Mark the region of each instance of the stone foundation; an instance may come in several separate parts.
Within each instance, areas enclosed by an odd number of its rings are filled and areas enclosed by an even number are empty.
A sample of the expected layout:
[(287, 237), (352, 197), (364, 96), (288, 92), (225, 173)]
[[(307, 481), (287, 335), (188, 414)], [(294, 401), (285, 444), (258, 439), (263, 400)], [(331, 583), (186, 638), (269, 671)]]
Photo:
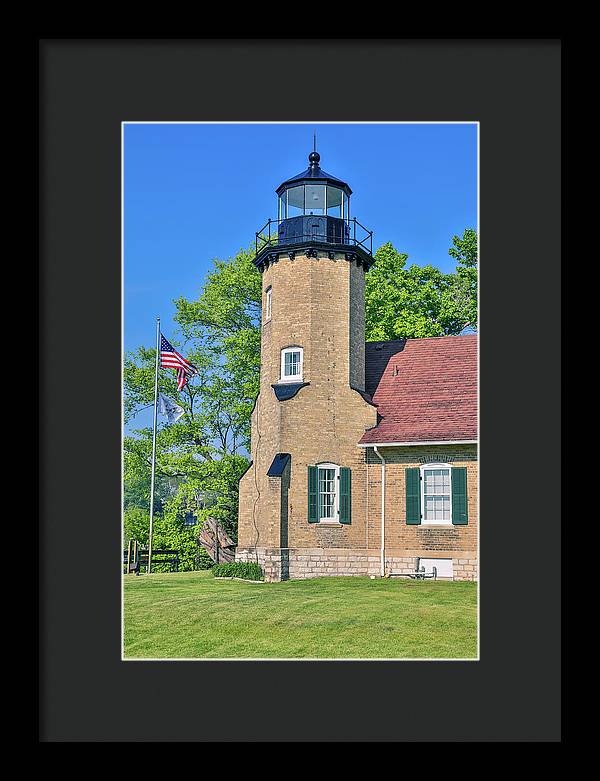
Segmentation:
[(254, 562), (258, 561), (263, 571), (265, 581), (271, 582), (285, 580), (289, 579), (287, 567), (287, 550), (276, 548), (272, 549), (266, 548), (236, 548), (235, 560), (243, 562)]
[[(237, 548), (236, 553), (236, 561), (258, 561), (263, 570), (265, 580), (270, 582), (313, 578), (327, 576), (381, 576), (380, 551), (363, 549), (307, 548), (288, 549), (282, 548)], [(417, 557), (411, 556), (388, 555), (386, 559), (386, 569), (392, 574), (408, 574), (415, 571)], [(465, 559), (453, 558), (453, 566), (454, 580), (477, 580), (477, 561), (473, 559)]]
[(462, 580), (477, 581), (478, 575), (477, 559), (462, 559), (453, 558), (453, 580)]

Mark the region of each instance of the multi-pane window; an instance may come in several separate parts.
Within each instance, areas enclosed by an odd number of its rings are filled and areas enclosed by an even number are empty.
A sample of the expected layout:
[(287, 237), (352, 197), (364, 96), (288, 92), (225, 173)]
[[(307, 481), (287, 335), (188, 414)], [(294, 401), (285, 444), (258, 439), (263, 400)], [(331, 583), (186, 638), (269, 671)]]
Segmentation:
[(284, 375), (287, 377), (295, 377), (300, 376), (300, 351), (294, 351), (292, 352), (286, 352), (284, 359)]
[(297, 347), (282, 349), (281, 368), (281, 380), (288, 382), (298, 382), (302, 381), (302, 371), (303, 353), (302, 348)]
[(272, 288), (268, 287), (265, 294), (265, 315), (264, 319), (267, 323), (271, 318), (272, 294)]
[(337, 521), (337, 479), (339, 468), (334, 465), (327, 464), (318, 467), (318, 515), (319, 521)]
[(450, 467), (422, 467), (423, 517), (424, 522), (451, 522), (451, 482)]

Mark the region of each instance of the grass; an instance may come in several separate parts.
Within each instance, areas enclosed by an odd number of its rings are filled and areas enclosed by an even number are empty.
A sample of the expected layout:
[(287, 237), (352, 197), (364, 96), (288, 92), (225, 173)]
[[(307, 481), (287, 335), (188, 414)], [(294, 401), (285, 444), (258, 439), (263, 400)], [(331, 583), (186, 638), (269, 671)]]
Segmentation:
[(215, 579), (209, 571), (179, 573), (124, 576), (125, 658), (475, 658), (477, 654), (477, 589), (474, 583), (350, 577), (333, 577), (277, 583), (253, 584), (239, 581)]

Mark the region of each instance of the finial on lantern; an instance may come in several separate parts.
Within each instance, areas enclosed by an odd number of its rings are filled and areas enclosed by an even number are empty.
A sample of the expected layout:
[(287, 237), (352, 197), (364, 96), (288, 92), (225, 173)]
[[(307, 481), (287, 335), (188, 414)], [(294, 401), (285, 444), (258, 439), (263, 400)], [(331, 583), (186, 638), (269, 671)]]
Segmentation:
[(312, 169), (317, 168), (320, 160), (320, 156), (316, 149), (316, 130), (313, 135), (313, 152), (310, 153), (308, 157), (309, 162)]

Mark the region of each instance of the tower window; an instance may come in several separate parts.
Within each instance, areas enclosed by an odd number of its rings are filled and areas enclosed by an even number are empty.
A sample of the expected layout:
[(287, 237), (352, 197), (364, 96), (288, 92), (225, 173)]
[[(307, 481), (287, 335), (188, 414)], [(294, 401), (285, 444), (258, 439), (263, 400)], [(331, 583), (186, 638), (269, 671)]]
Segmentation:
[(339, 467), (334, 464), (322, 464), (318, 466), (318, 516), (319, 522), (338, 522), (338, 493), (337, 488), (339, 473)]
[(302, 382), (303, 370), (303, 349), (300, 347), (290, 347), (282, 350), (281, 355), (281, 382)]
[(265, 307), (264, 322), (268, 322), (271, 318), (272, 302), (272, 287), (270, 286), (266, 289), (265, 296)]

